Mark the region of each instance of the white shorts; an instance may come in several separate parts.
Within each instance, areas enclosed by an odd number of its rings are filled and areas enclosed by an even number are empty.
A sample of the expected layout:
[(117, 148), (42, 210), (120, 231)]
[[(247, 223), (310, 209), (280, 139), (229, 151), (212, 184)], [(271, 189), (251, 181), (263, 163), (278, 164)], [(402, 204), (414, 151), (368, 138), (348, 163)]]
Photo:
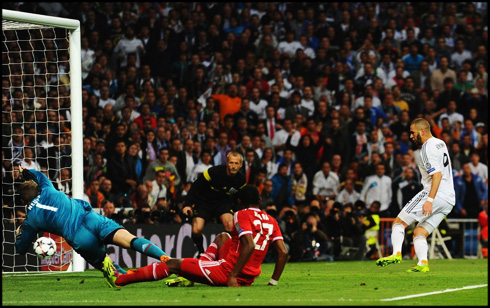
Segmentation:
[(424, 203), (426, 202), (429, 192), (422, 190), (409, 201), (404, 207), (399, 214), (398, 217), (402, 220), (408, 225), (411, 225), (415, 220), (419, 223), (416, 225), (422, 227), (427, 230), (430, 235), (434, 229), (437, 228), (441, 221), (450, 213), (453, 208), (451, 204), (441, 198), (434, 198), (433, 205), (432, 214), (428, 216), (424, 216), (422, 208)]

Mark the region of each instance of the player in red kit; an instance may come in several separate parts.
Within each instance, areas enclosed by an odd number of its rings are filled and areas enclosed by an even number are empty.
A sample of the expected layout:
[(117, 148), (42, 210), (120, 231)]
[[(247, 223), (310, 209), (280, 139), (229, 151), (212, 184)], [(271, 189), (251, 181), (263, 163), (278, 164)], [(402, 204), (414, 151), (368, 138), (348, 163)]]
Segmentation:
[(256, 187), (252, 185), (247, 185), (239, 191), (237, 200), (242, 209), (234, 214), (234, 227), (231, 237), (226, 233), (220, 234), (199, 259), (190, 258), (180, 259), (171, 259), (165, 263), (157, 263), (134, 270), (129, 270), (127, 274), (120, 275), (115, 283), (119, 286), (124, 286), (132, 283), (159, 280), (163, 279), (174, 273), (191, 281), (216, 286), (250, 286), (261, 273), (261, 265), (271, 243), (277, 252), (277, 258), (275, 266), (269, 285), (276, 285), (286, 264), (288, 255), (279, 226), (274, 218), (259, 209), (260, 196)]

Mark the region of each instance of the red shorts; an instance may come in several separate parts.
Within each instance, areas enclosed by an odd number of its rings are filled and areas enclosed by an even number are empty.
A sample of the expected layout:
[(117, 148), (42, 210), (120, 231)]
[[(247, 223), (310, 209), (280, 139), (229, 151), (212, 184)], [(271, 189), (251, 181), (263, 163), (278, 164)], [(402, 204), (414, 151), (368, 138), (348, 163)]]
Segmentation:
[[(232, 240), (230, 239), (225, 242), (220, 249), (218, 255), (218, 261), (210, 261), (203, 259), (186, 258), (182, 260), (180, 275), (192, 281), (215, 286), (226, 286), (230, 272), (222, 265), (227, 262), (224, 259), (230, 248)], [(254, 281), (256, 277), (238, 277), (237, 282), (242, 286), (250, 286)]]

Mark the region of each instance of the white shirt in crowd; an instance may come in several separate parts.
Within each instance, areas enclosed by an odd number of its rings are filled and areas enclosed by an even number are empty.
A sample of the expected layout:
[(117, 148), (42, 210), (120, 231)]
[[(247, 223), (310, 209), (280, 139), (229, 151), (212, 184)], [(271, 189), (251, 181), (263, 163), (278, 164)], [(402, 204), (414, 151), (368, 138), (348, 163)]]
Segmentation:
[(302, 45), (298, 42), (300, 41), (293, 41), (290, 43), (289, 43), (286, 41), (281, 41), (278, 46), (278, 50), (280, 54), (285, 53), (289, 55), (292, 59), (295, 56), (297, 48), (298, 49), (303, 49)]
[[(272, 141), (273, 146), (284, 144), (285, 144), (289, 136), (289, 134), (286, 130), (282, 129), (275, 133), (274, 137)], [(301, 136), (299, 131), (295, 131), (291, 138), (290, 144), (294, 147), (298, 146)], [(283, 150), (281, 150), (276, 152), (276, 155), (283, 157)]]
[(392, 195), (391, 182), (392, 182), (391, 178), (385, 175), (381, 177), (375, 174), (367, 177), (364, 184), (360, 195), (360, 199), (366, 203), (366, 207), (369, 208), (374, 201), (379, 201), (381, 205), (380, 212), (388, 209), (391, 201)]
[(470, 168), (472, 173), (481, 177), (485, 183), (487, 183), (488, 177), (488, 167), (484, 164), (480, 162), (479, 162), (477, 166), (474, 166), (471, 162), (470, 164)]
[(345, 189), (343, 189), (337, 196), (335, 201), (339, 202), (343, 204), (351, 203), (353, 204), (358, 200), (360, 199), (360, 193), (354, 190), (350, 193)]
[(316, 172), (312, 181), (313, 187), (313, 194), (323, 196), (338, 195), (338, 187), (340, 183), (337, 175), (333, 172), (329, 172), (328, 176), (326, 178), (322, 170)]
[(258, 103), (251, 100), (250, 101), (250, 109), (253, 111), (258, 115), (258, 119), (261, 120), (265, 120), (266, 118), (266, 114), (265, 110), (268, 105), (267, 101), (263, 99), (259, 99)]

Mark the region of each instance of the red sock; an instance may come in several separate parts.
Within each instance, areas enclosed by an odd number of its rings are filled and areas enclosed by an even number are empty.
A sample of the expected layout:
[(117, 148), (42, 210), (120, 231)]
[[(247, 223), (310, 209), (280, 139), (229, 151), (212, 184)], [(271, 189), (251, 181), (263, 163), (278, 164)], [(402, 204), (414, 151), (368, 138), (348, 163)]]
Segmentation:
[(133, 272), (126, 274), (121, 274), (115, 282), (117, 286), (122, 286), (133, 283), (149, 281), (155, 281), (160, 280), (169, 276), (170, 274), (166, 263), (162, 262), (163, 263), (154, 263), (141, 268)]
[(215, 261), (217, 256), (218, 250), (218, 248), (216, 244), (214, 243), (212, 243), (207, 249), (204, 254), (203, 253), (199, 259), (199, 260), (210, 261)]

